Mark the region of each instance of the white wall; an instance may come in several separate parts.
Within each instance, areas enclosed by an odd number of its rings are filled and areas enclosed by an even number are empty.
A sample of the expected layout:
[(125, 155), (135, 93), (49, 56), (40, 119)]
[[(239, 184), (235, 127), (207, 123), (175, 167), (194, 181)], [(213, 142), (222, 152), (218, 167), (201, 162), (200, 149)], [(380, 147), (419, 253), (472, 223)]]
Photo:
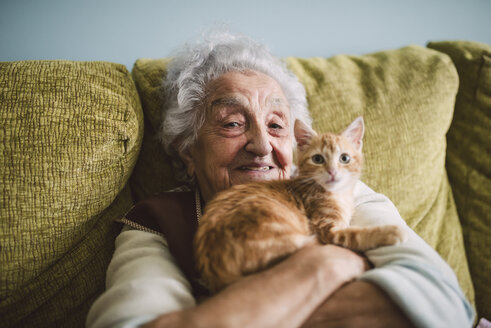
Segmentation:
[(268, 44), (274, 54), (281, 57), (292, 55), (305, 57), (318, 56), (329, 56), (340, 53), (359, 54), (414, 44), (424, 45), (429, 41), (465, 39), (491, 44), (491, 0), (296, 0), (218, 0), (214, 1), (180, 0), (86, 0), (0, 0), (0, 61), (40, 59), (102, 60), (123, 63), (130, 69), (137, 58), (146, 57), (155, 58), (168, 56), (178, 45), (196, 36), (215, 22), (227, 22), (233, 30), (245, 33)]

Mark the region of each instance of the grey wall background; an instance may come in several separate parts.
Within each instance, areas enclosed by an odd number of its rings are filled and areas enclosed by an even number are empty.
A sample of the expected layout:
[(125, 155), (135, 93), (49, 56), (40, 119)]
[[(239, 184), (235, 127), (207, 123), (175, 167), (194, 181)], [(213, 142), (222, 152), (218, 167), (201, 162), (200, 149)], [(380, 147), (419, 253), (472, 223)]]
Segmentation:
[(103, 60), (125, 64), (130, 69), (137, 58), (156, 58), (169, 56), (177, 47), (217, 23), (227, 23), (231, 30), (247, 34), (266, 43), (276, 56), (327, 57), (340, 53), (359, 54), (417, 44), (424, 46), (429, 41), (452, 40), (469, 40), (491, 44), (491, 0), (296, 0), (220, 0), (212, 1), (184, 0), (78, 0), (0, 0), (0, 61), (35, 59)]

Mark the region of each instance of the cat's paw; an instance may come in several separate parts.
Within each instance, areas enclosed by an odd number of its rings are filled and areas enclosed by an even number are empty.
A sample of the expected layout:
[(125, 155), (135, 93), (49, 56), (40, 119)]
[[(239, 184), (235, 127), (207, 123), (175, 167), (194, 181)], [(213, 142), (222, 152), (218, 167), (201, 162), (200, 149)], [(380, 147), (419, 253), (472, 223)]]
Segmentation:
[(322, 219), (320, 220), (316, 220), (311, 222), (311, 226), (317, 237), (318, 241), (322, 244), (326, 244), (337, 243), (333, 239), (336, 235), (336, 231), (343, 230), (349, 226), (343, 220)]
[(397, 245), (405, 242), (408, 238), (408, 234), (407, 230), (403, 227), (398, 225), (390, 225), (385, 227), (385, 237), (386, 245)]
[(316, 234), (318, 242), (322, 244), (327, 244), (332, 243), (332, 237), (329, 231), (330, 230), (325, 229), (323, 230), (318, 230)]

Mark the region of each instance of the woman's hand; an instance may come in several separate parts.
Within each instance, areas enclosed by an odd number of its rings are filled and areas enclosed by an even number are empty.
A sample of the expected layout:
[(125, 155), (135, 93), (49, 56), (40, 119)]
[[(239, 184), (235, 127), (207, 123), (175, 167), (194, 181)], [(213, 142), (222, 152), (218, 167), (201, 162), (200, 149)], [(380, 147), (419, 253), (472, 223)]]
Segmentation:
[(322, 245), (315, 243), (301, 249), (282, 262), (270, 269), (249, 276), (228, 287), (194, 308), (161, 316), (144, 327), (211, 327), (299, 327), (322, 302), (341, 286), (361, 275), (368, 267), (365, 258), (347, 249), (332, 245)]
[(408, 318), (394, 302), (389, 298), (385, 292), (375, 285), (364, 281), (357, 280), (349, 283), (343, 286), (321, 304), (301, 327), (304, 328), (329, 327), (368, 327), (375, 328), (396, 327), (407, 328), (414, 327)]
[(372, 267), (372, 266), (368, 259), (360, 254), (346, 248), (330, 244), (321, 247), (323, 253), (321, 254), (322, 258), (318, 260), (327, 261), (324, 265), (329, 271), (335, 271), (339, 270), (339, 272), (332, 272), (327, 274), (346, 279), (345, 283), (356, 278)]

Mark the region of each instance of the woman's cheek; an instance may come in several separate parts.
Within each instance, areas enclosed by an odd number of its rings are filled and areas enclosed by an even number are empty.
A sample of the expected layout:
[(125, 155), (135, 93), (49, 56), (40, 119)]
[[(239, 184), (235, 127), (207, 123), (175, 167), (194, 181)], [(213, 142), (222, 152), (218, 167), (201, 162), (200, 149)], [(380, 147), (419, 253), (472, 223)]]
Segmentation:
[(274, 150), (276, 158), (277, 159), (281, 169), (286, 170), (289, 175), (291, 167), (292, 166), (293, 158), (293, 150), (292, 146), (293, 146), (291, 141), (288, 137), (287, 140), (281, 140), (278, 144), (274, 145)]

